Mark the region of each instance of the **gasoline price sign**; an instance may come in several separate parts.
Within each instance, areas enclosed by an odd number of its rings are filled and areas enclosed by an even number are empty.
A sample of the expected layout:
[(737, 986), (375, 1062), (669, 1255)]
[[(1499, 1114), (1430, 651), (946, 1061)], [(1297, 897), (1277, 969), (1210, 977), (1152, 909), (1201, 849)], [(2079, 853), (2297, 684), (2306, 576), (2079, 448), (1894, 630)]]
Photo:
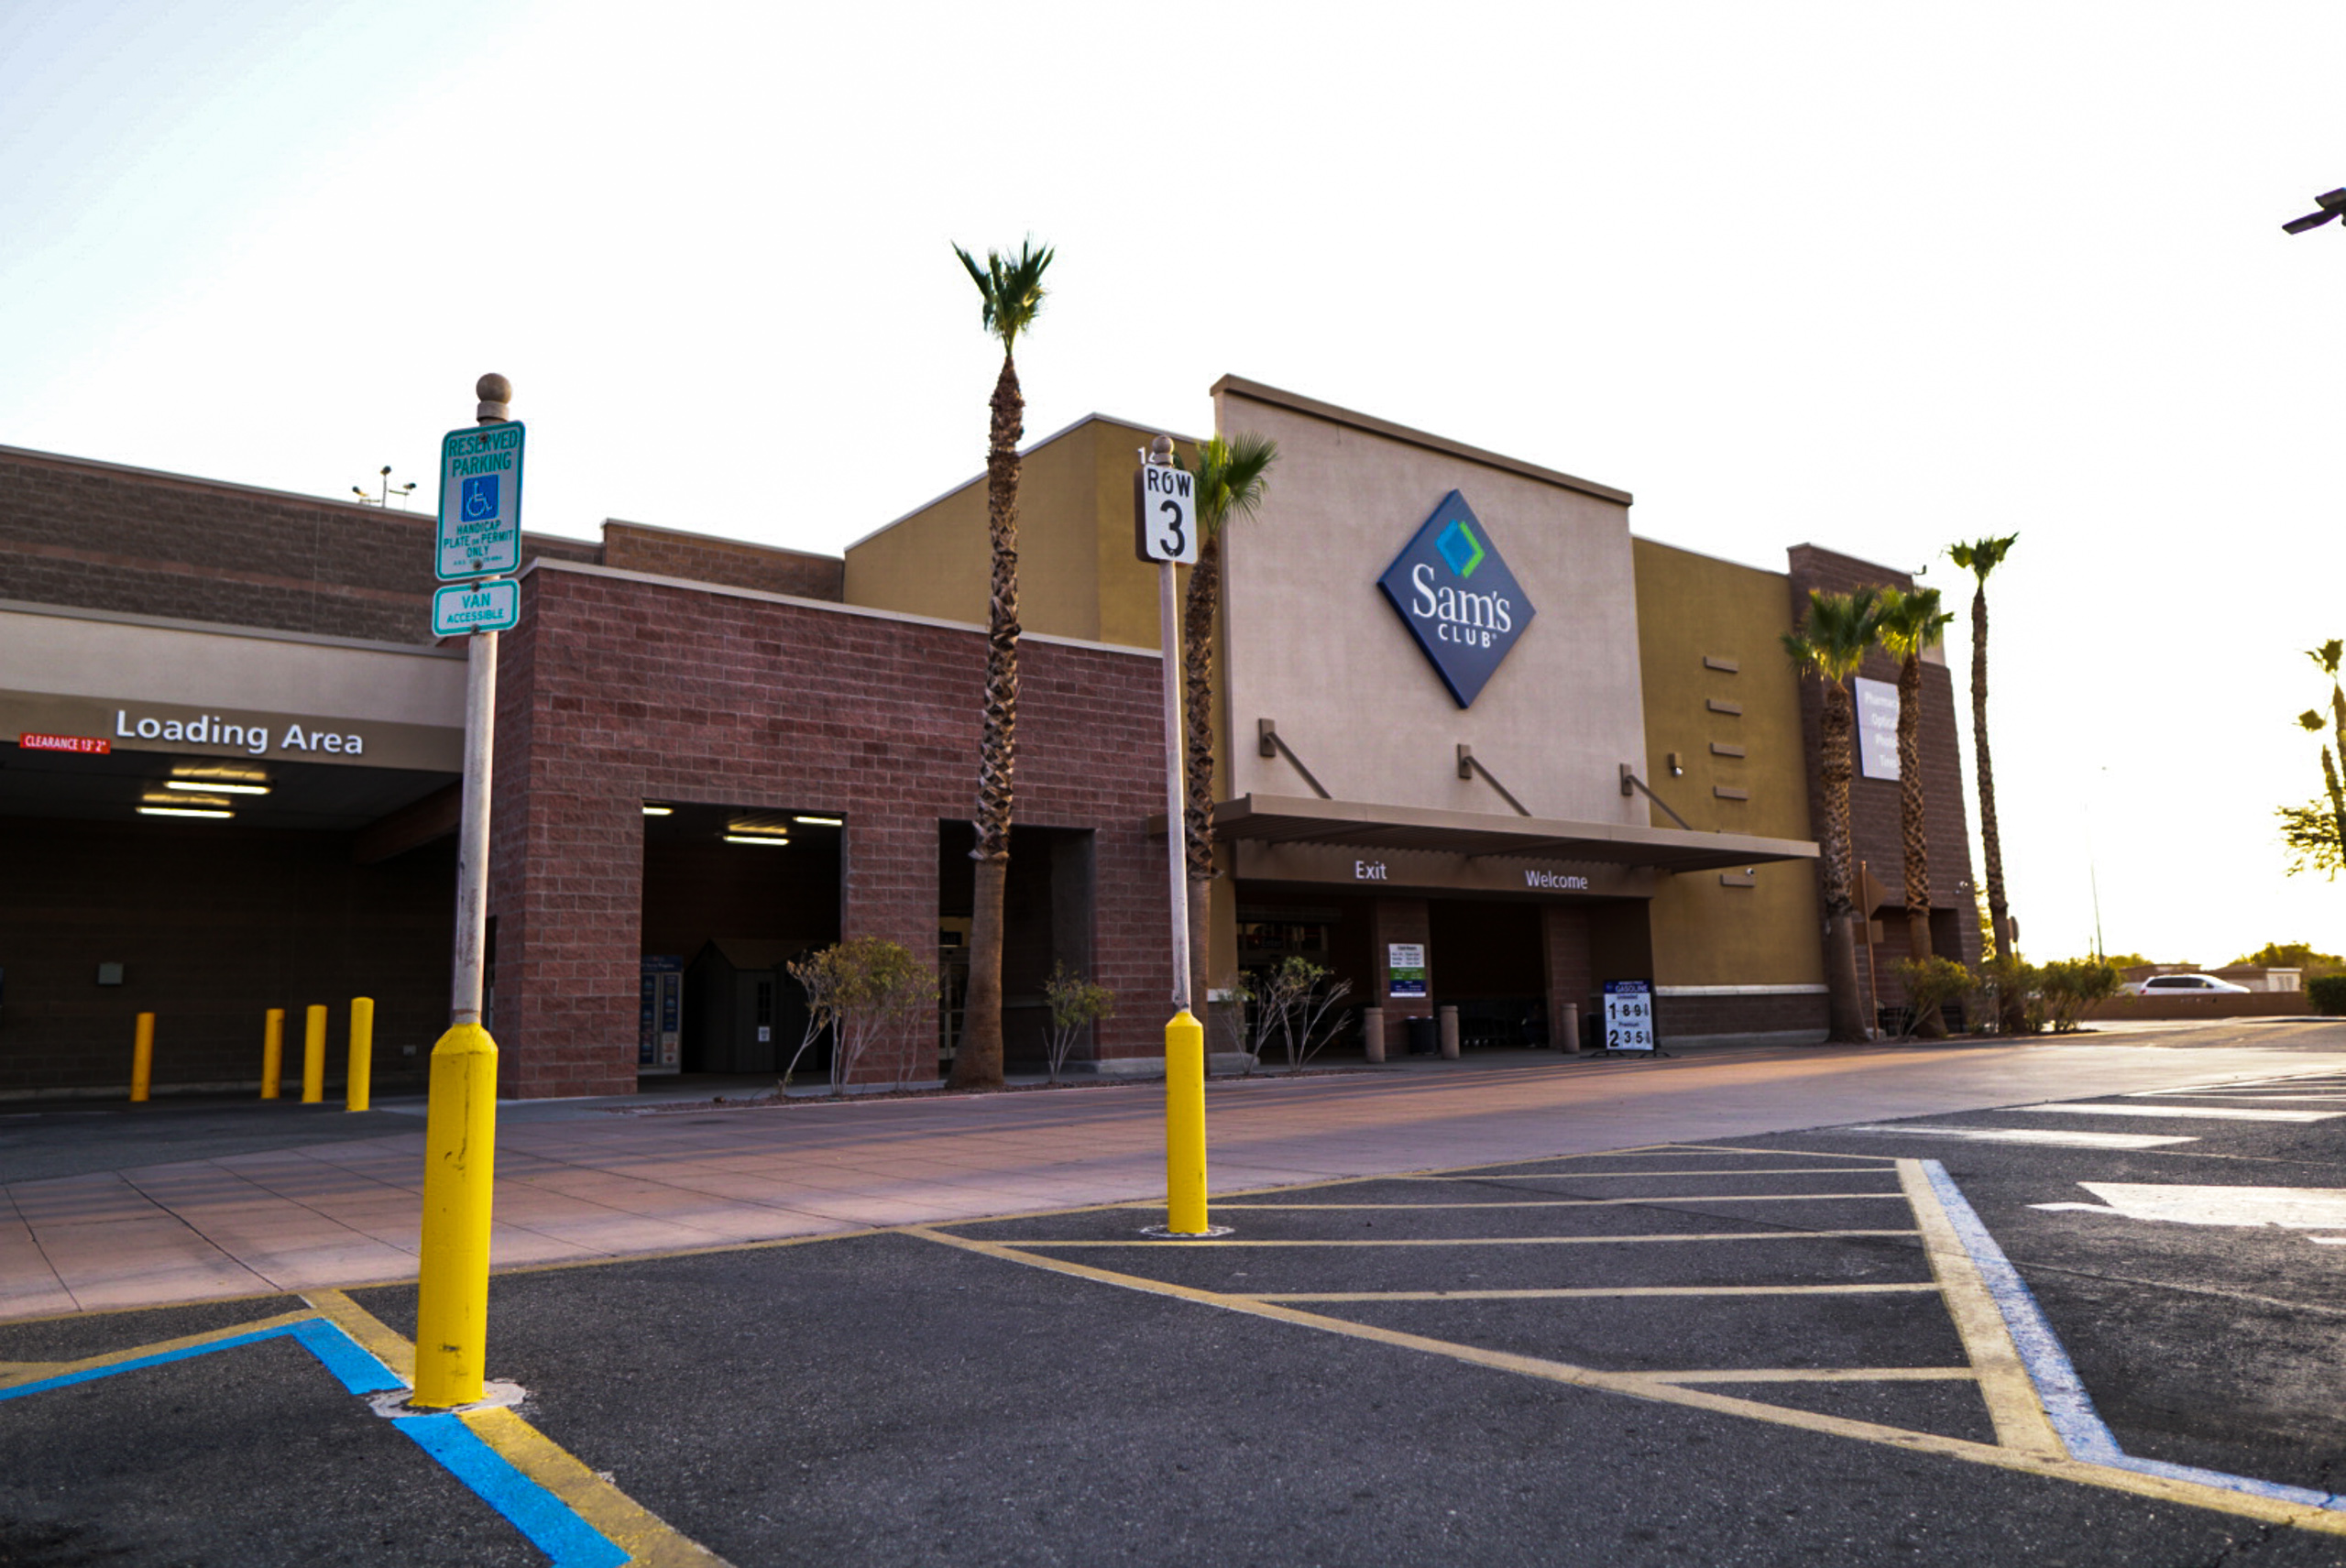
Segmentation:
[(1604, 981), (1606, 1050), (1650, 1051), (1655, 1049), (1650, 983), (1642, 980)]
[(1144, 464), (1135, 478), (1136, 548), (1140, 560), (1160, 563), (1194, 564), (1198, 558), (1194, 475), (1173, 466)]

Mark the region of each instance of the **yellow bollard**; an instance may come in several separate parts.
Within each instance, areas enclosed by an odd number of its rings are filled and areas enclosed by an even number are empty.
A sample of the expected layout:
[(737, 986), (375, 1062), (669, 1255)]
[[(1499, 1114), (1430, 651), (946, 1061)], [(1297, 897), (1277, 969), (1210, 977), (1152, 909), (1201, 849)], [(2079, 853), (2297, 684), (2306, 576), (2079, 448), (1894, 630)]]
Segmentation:
[(438, 1409), (471, 1404), (483, 1398), (496, 1117), (497, 1047), (488, 1033), (475, 1023), (452, 1026), (436, 1043), (431, 1061), (413, 1406)]
[(148, 1102), (151, 1080), (152, 1054), (156, 1014), (150, 1012), (142, 1012), (137, 1015), (129, 1101), (135, 1103)]
[(351, 1113), (369, 1110), (371, 1089), (371, 1049), (375, 1003), (371, 998), (356, 997), (351, 1000), (348, 1052), (345, 1091), (345, 1109)]
[(324, 1068), (328, 1010), (324, 1005), (312, 1005), (306, 1010), (301, 1102), (307, 1104), (323, 1102)]
[(270, 1100), (280, 1099), (282, 1069), (284, 1009), (280, 1008), (268, 1009), (265, 1017), (264, 1049), (260, 1099)]
[(1166, 1032), (1167, 1095), (1168, 1232), (1175, 1234), (1201, 1235), (1209, 1232), (1204, 1091), (1204, 1028), (1186, 1008), (1168, 1022)]

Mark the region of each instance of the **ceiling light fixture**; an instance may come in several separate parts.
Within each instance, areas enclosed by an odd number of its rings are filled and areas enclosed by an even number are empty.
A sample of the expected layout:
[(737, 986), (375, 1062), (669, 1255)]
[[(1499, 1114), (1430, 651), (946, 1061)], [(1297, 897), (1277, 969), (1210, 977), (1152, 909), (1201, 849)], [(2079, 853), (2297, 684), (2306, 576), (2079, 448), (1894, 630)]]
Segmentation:
[(749, 834), (729, 833), (723, 836), (723, 841), (728, 843), (773, 847), (788, 847), (790, 841), (787, 837), (770, 834)]
[(233, 811), (224, 808), (141, 806), (136, 808), (138, 814), (147, 816), (225, 819), (233, 817)]
[(643, 803), (641, 809), (642, 815), (649, 817), (664, 817), (673, 815), (674, 807), (669, 806), (648, 803)]
[(163, 782), (163, 787), (168, 790), (186, 792), (256, 795), (266, 795), (272, 792), (270, 786), (265, 784), (236, 783), (196, 777), (175, 777)]
[(793, 817), (795, 823), (811, 826), (836, 828), (843, 826), (843, 818), (832, 817), (807, 815), (797, 815)]

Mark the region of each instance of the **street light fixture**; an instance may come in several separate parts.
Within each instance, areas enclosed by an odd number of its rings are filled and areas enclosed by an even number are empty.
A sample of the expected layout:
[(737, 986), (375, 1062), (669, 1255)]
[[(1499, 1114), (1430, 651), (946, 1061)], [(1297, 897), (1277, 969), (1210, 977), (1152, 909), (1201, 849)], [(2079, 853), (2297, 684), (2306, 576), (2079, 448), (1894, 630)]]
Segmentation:
[(2285, 224), (2285, 232), (2295, 235), (2316, 228), (2346, 213), (2346, 187), (2317, 196), (2318, 211)]

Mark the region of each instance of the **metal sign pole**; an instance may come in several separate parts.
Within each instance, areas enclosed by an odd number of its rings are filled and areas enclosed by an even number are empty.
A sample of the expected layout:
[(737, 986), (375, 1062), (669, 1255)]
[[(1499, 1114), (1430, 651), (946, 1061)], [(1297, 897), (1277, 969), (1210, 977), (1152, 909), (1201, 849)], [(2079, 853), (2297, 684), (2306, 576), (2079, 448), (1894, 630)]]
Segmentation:
[[(488, 1280), (493, 1202), (498, 1048), (482, 1024), (488, 875), (499, 631), (486, 629), (467, 635), (467, 697), (451, 1023), (432, 1053), (412, 1406), (442, 1409), (476, 1404), (485, 1397)], [(485, 483), (464, 467), (455, 470), (463, 506), (510, 526), (504, 545), (514, 561), (490, 563), (490, 570), (518, 565), (520, 462), (518, 441), (510, 457), (493, 459), (499, 477)], [(483, 427), (506, 424), (510, 389), (503, 377), (480, 378), (477, 422)], [(446, 576), (484, 567), (480, 555), (451, 562), (449, 455), (444, 441), (441, 572)], [(488, 469), (489, 463), (475, 457), (467, 465)]]
[(1181, 703), (1182, 666), (1175, 565), (1198, 560), (1195, 477), (1176, 466), (1171, 438), (1154, 438), (1135, 480), (1136, 554), (1158, 565), (1168, 811), (1166, 819), (1174, 1014), (1166, 1028), (1168, 1207), (1166, 1225), (1150, 1233), (1179, 1237), (1224, 1234), (1208, 1222), (1204, 1088), (1205, 1031), (1191, 1009)]
[(1178, 1013), (1193, 1009), (1186, 865), (1186, 813), (1181, 693), (1182, 668), (1175, 564), (1169, 560), (1159, 563), (1160, 607), (1163, 649), (1163, 711), (1167, 767), (1168, 877), (1174, 981), (1171, 1000)]

